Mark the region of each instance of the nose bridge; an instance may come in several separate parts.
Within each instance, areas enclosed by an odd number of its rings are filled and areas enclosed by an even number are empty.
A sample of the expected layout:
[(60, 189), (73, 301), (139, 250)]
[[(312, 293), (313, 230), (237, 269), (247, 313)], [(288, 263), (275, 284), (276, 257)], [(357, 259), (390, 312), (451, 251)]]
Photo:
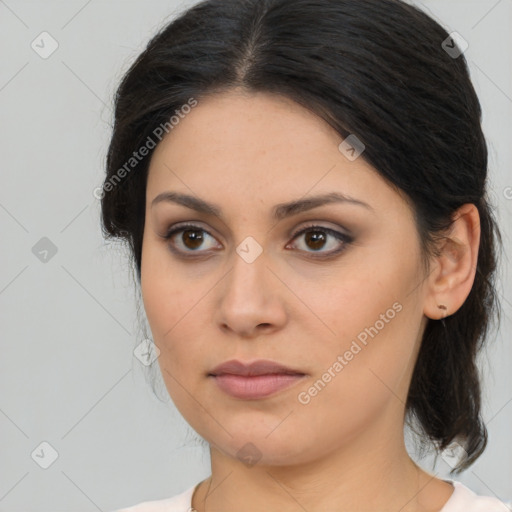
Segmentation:
[[(246, 294), (251, 298), (255, 298), (259, 292), (264, 292), (266, 279), (265, 273), (269, 272), (266, 267), (268, 259), (263, 247), (253, 236), (247, 236), (237, 245), (233, 256), (232, 267), (228, 280), (230, 289), (241, 295), (244, 300), (247, 300)], [(245, 288), (247, 288), (247, 293), (243, 293)]]
[(240, 335), (246, 336), (254, 332), (258, 326), (275, 327), (283, 326), (286, 321), (285, 308), (279, 302), (275, 286), (270, 282), (274, 278), (267, 267), (269, 263), (267, 255), (257, 240), (249, 236), (236, 246), (231, 263), (231, 267), (219, 297), (219, 303), (217, 311), (218, 326), (227, 327)]

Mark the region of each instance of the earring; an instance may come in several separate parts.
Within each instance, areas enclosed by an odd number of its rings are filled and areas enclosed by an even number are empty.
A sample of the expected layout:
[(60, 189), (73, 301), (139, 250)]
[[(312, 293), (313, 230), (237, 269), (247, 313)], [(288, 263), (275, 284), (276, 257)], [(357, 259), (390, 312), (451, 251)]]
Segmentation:
[(442, 318), (443, 320), (447, 315), (447, 308), (444, 304), (440, 304), (439, 306), (438, 304), (438, 308), (442, 310), (444, 310), (444, 314)]

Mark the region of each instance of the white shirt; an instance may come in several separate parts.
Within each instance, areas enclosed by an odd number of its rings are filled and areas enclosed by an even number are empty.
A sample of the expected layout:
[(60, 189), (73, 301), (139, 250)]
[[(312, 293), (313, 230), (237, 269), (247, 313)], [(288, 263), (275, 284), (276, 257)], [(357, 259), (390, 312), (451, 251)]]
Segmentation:
[[(444, 480), (454, 486), (454, 491), (449, 499), (439, 512), (512, 512), (512, 504), (503, 502), (496, 498), (487, 496), (479, 496), (461, 483), (457, 481), (449, 480)], [(116, 512), (191, 512), (192, 508), (191, 501), (194, 490), (198, 484), (196, 484), (183, 492), (170, 498), (160, 500), (143, 502), (133, 506), (113, 511)]]

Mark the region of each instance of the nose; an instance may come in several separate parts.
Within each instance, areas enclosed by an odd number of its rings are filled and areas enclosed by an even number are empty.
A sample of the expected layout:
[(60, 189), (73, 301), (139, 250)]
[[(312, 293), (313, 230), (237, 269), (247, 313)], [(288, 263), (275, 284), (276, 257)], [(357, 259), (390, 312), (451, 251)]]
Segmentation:
[(233, 257), (233, 265), (223, 281), (223, 285), (218, 287), (217, 292), (219, 297), (215, 320), (220, 329), (244, 338), (254, 338), (264, 333), (269, 334), (283, 328), (287, 321), (287, 314), (284, 302), (286, 292), (286, 288), (276, 275), (276, 271), (270, 268), (268, 259), (264, 253), (260, 254), (254, 261), (246, 260), (236, 252)]

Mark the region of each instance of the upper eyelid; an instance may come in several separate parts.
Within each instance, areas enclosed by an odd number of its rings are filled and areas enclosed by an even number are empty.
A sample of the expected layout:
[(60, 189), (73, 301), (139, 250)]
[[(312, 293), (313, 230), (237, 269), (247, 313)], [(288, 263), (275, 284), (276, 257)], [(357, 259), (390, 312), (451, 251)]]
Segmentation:
[[(290, 236), (295, 237), (307, 229), (312, 229), (316, 227), (330, 232), (339, 234), (347, 237), (351, 236), (350, 232), (346, 228), (334, 227), (323, 225), (326, 221), (310, 221), (306, 224), (299, 228), (293, 230)], [(185, 221), (174, 224), (165, 231), (164, 236), (165, 237), (171, 233), (175, 234), (188, 228), (195, 228), (206, 233), (210, 236), (217, 238), (211, 233), (209, 229), (205, 228), (195, 221)]]

